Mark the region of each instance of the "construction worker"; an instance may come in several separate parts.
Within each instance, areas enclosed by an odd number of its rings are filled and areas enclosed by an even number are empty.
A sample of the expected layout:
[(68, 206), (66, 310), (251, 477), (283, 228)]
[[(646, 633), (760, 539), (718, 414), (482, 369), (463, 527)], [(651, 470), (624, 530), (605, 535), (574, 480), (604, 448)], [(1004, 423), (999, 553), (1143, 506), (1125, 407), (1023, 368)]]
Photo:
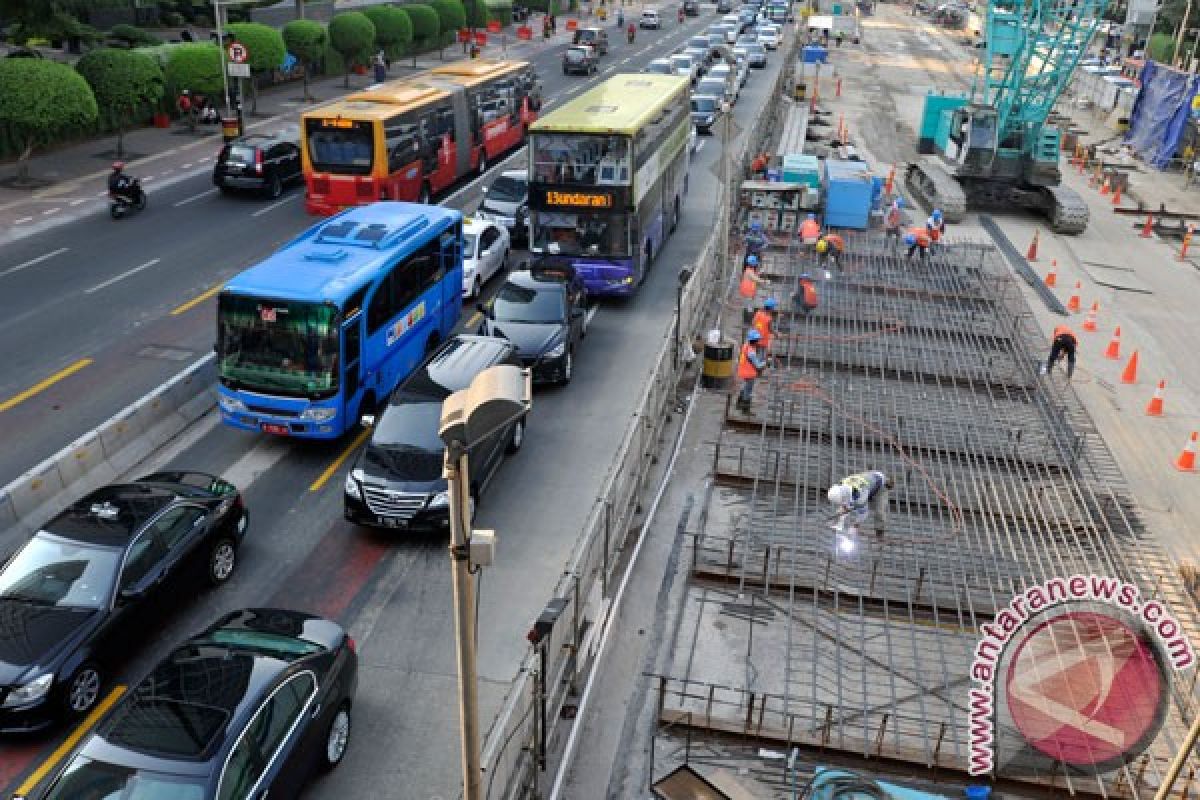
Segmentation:
[(888, 246), (893, 249), (897, 248), (900, 242), (903, 219), (902, 211), (903, 207), (903, 201), (902, 197), (896, 197), (887, 209), (884, 220), (885, 241)]
[(926, 230), (929, 235), (931, 242), (931, 248), (939, 243), (943, 237), (945, 232), (945, 224), (943, 216), (943, 212), (939, 209), (935, 208), (926, 222)]
[(873, 516), (874, 529), (877, 536), (884, 536), (887, 519), (887, 493), (893, 486), (892, 480), (881, 471), (868, 471), (847, 476), (829, 488), (827, 498), (838, 510), (838, 517), (833, 526), (839, 537), (839, 548), (848, 551), (853, 549), (853, 538), (858, 532), (858, 527), (866, 521), (869, 516)]
[(776, 331), (776, 322), (778, 303), (775, 297), (768, 297), (760, 310), (756, 312), (752, 319), (751, 327), (760, 334), (760, 345), (764, 352), (770, 352), (771, 338)]
[(924, 263), (928, 263), (928, 253), (931, 241), (930, 235), (925, 228), (915, 228), (910, 228), (903, 241), (908, 246), (907, 259), (911, 261), (912, 257), (919, 252), (920, 260)]
[(818, 305), (818, 296), (815, 285), (810, 276), (806, 271), (800, 275), (798, 290), (793, 299), (795, 305), (807, 314), (816, 309)]
[(746, 257), (742, 277), (739, 286), (739, 296), (751, 301), (755, 296), (758, 289), (768, 287), (770, 282), (760, 276), (760, 258), (756, 255), (752, 254)]
[(742, 383), (736, 404), (738, 409), (748, 413), (752, 410), (753, 392), (755, 381), (764, 373), (768, 366), (768, 361), (765, 350), (760, 344), (761, 335), (756, 329), (751, 329), (748, 333), (740, 353), (737, 374)]
[(757, 220), (753, 220), (750, 224), (750, 228), (745, 238), (746, 251), (748, 255), (756, 255), (766, 248), (769, 243), (769, 240), (763, 230), (761, 221)]
[(837, 233), (826, 233), (816, 242), (816, 251), (818, 255), (818, 265), (826, 264), (831, 265), (835, 268), (841, 268), (841, 257), (844, 252), (845, 246), (844, 239)]
[(809, 213), (800, 228), (800, 236), (802, 243), (811, 245), (816, 243), (820, 236), (820, 226), (814, 213)]
[(1042, 375), (1047, 375), (1054, 366), (1065, 354), (1067, 358), (1067, 376), (1070, 381), (1075, 367), (1078, 341), (1073, 331), (1067, 325), (1059, 325), (1053, 330), (1051, 350), (1046, 363), (1042, 366), (1040, 371)]
[(751, 166), (751, 173), (753, 178), (761, 180), (765, 180), (767, 175), (767, 171), (769, 164), (769, 158), (765, 153), (761, 153), (753, 159)]

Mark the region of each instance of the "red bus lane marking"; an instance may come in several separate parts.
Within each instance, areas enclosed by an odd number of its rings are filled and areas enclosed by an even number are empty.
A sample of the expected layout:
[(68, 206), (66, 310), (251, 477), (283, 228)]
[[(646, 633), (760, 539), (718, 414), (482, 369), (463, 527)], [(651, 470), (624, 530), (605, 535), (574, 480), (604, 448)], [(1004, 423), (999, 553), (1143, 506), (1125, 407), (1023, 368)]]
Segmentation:
[(16, 744), (6, 743), (0, 747), (0, 786), (5, 787), (4, 796), (9, 796), (13, 783), (28, 770), (31, 763), (35, 759), (53, 744), (53, 738), (42, 741)]
[(392, 548), (392, 543), (381, 537), (374, 536), (348, 523), (341, 523), (333, 526), (299, 566), (286, 578), (282, 586), (274, 595), (268, 605), (307, 611), (335, 620), (339, 619), (366, 585), (378, 564)]

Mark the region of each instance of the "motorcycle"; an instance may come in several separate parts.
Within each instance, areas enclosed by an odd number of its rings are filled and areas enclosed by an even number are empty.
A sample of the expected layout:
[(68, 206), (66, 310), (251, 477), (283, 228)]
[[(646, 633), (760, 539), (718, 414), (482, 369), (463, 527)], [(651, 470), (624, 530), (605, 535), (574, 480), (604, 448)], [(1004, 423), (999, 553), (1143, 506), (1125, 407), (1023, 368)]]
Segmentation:
[(133, 178), (123, 193), (109, 191), (110, 205), (110, 214), (113, 219), (120, 219), (131, 211), (143, 211), (146, 206), (146, 195), (142, 188), (138, 179)]

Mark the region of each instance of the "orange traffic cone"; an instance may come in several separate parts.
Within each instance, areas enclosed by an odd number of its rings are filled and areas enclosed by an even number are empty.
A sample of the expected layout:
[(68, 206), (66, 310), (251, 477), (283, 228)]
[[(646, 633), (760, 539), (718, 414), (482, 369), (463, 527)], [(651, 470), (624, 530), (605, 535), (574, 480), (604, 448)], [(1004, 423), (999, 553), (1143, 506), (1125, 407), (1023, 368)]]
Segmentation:
[(1120, 326), (1117, 326), (1113, 336), (1108, 345), (1104, 354), (1106, 358), (1116, 360), (1120, 358), (1120, 341), (1121, 331)]
[(1052, 259), (1051, 267), (1045, 278), (1045, 285), (1050, 288), (1055, 287), (1057, 283), (1056, 266), (1056, 260)]
[(1151, 416), (1163, 416), (1163, 397), (1165, 389), (1165, 380), (1160, 380), (1154, 393), (1145, 410), (1145, 414)]
[(1034, 235), (1027, 251), (1026, 258), (1028, 262), (1037, 262), (1037, 252), (1039, 240), (1039, 231), (1035, 229)]
[(1121, 382), (1125, 384), (1135, 384), (1137, 381), (1137, 370), (1139, 353), (1136, 349), (1132, 354), (1120, 378)]
[(1094, 302), (1088, 312), (1082, 325), (1082, 330), (1089, 332), (1095, 332), (1097, 329), (1096, 317), (1098, 312), (1098, 302)]
[(1081, 302), (1080, 298), (1081, 282), (1076, 282), (1074, 292), (1070, 297), (1067, 304), (1067, 310), (1073, 313), (1078, 313), (1081, 309)]
[(1111, 192), (1111, 183), (1109, 178), (1105, 176), (1100, 192), (1101, 195), (1109, 195)]
[(1175, 467), (1181, 471), (1196, 472), (1197, 432), (1192, 432), (1188, 442), (1183, 450), (1177, 458), (1175, 462)]
[(1111, 203), (1115, 206), (1121, 205), (1121, 187), (1119, 183), (1118, 183), (1113, 193), (1112, 199)]
[(1141, 238), (1151, 238), (1153, 234), (1153, 216), (1149, 213), (1140, 235)]

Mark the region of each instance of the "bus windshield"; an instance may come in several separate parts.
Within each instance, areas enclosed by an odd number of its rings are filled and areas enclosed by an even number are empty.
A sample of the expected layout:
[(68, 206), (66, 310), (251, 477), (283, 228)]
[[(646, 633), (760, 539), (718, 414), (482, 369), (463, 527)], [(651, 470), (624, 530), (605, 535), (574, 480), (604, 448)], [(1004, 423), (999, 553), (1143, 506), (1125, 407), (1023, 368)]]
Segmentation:
[[(537, 134), (532, 137), (534, 181), (550, 184), (564, 184), (629, 183), (630, 167), (629, 137), (617, 135), (567, 134)], [(625, 180), (612, 180), (621, 176)]]
[(357, 121), (340, 118), (334, 119), (305, 119), (305, 132), (309, 156), (314, 170), (328, 173), (362, 175), (370, 174), (373, 162), (373, 147), (372, 124), (368, 121)]
[(220, 296), (218, 311), (218, 337), (217, 350), (219, 375), (227, 386), (287, 395), (318, 397), (330, 395), (337, 391), (339, 343), (336, 308), (328, 304), (268, 300), (254, 297), (228, 294)]
[(625, 257), (629, 256), (627, 225), (628, 215), (619, 213), (590, 213), (537, 212), (532, 216), (534, 247), (545, 252), (569, 255), (598, 255), (608, 257)]

